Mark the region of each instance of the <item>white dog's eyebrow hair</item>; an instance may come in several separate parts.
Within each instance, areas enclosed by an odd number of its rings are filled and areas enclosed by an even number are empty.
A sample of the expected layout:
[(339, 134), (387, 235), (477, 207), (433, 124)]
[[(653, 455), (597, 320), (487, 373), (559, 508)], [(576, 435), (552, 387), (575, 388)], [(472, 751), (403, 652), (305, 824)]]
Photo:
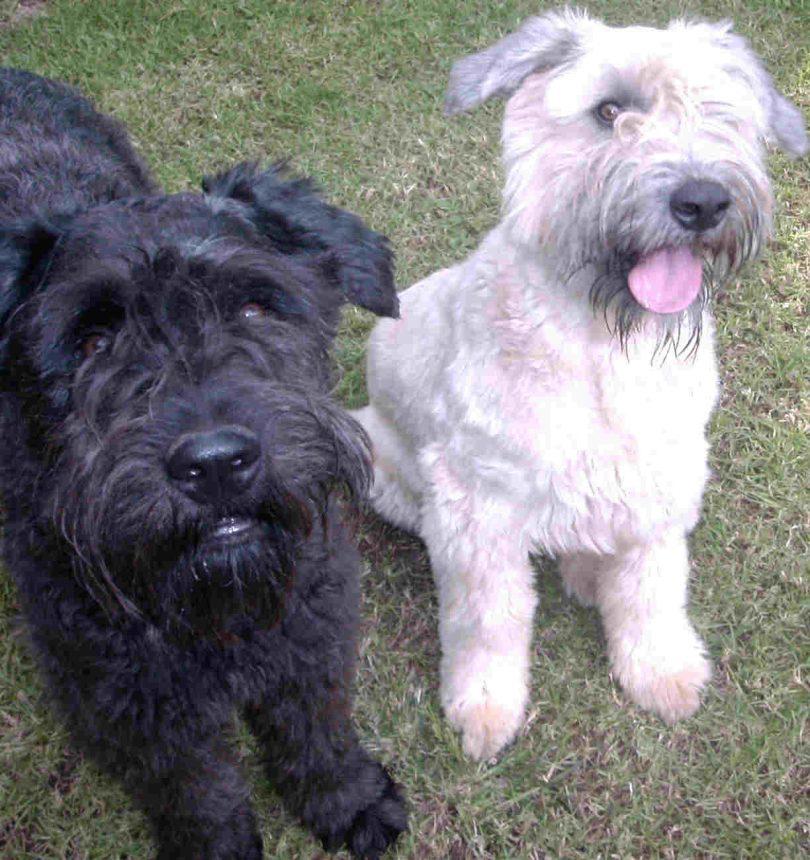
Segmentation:
[(612, 66), (606, 71), (594, 86), (594, 96), (590, 101), (591, 107), (595, 107), (601, 102), (606, 100), (615, 101), (623, 107), (630, 107), (644, 111), (649, 110), (652, 105), (652, 99), (636, 81), (632, 80), (626, 71)]

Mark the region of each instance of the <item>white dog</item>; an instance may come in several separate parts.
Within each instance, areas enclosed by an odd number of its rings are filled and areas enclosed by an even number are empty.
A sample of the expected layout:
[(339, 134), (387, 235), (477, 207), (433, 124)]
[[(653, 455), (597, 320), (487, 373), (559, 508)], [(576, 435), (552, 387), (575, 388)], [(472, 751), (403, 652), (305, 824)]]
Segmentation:
[(802, 115), (774, 87), (759, 61), (728, 24), (674, 22), (666, 29), (608, 27), (580, 13), (567, 10), (528, 20), (518, 32), (454, 66), (447, 98), (448, 113), (468, 110), (494, 95), (514, 93), (507, 104), (502, 139), (506, 174), (503, 219), (468, 260), (434, 274), (401, 294), (402, 319), (379, 323), (370, 340), (368, 374), (371, 405), (358, 413), (376, 448), (374, 506), (385, 518), (420, 535), (427, 545), (439, 591), (443, 705), (471, 757), (490, 757), (512, 738), (520, 727), (527, 698), (531, 629), (536, 600), (528, 554), (536, 549), (557, 557), (567, 591), (601, 611), (612, 670), (631, 699), (671, 722), (694, 713), (711, 670), (702, 643), (687, 617), (687, 535), (697, 522), (707, 471), (706, 426), (718, 392), (708, 289), (754, 255), (769, 232), (772, 203), (762, 143), (769, 142), (796, 156), (808, 148)]

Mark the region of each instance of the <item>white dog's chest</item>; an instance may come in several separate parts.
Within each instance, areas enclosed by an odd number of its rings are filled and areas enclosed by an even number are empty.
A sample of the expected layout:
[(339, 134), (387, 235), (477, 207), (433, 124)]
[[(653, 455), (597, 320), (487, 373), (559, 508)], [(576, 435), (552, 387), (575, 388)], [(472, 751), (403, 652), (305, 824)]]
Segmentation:
[(502, 489), (522, 495), (535, 523), (530, 529), (538, 543), (551, 552), (585, 549), (612, 552), (619, 543), (634, 542), (674, 523), (687, 530), (694, 526), (707, 473), (705, 428), (716, 394), (716, 377), (709, 342), (695, 359), (646, 361), (611, 348), (551, 350), (538, 347), (528, 354), (504, 358), (502, 353), (483, 373), (488, 402), (481, 412), (489, 416), (498, 455), (482, 446), (481, 455), (491, 476), (498, 460), (503, 471)]

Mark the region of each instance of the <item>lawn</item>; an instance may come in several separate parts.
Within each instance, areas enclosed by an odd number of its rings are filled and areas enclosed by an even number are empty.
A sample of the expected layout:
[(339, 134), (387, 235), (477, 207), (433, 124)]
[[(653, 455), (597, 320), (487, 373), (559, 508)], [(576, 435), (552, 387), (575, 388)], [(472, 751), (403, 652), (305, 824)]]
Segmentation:
[[(717, 670), (700, 714), (672, 729), (628, 704), (610, 678), (597, 616), (565, 598), (552, 565), (539, 559), (536, 572), (542, 599), (536, 622), (532, 696), (528, 721), (518, 741), (496, 763), (471, 764), (440, 714), (436, 606), (427, 559), (418, 541), (370, 519), (360, 524), (365, 593), (355, 715), (367, 745), (389, 763), (411, 799), (411, 830), (395, 854), (401, 858), (689, 857), (795, 858), (810, 851), (810, 748), (808, 744), (808, 509), (810, 505), (808, 307), (810, 288), (810, 159), (795, 163), (772, 157), (779, 211), (777, 236), (767, 254), (717, 301), (723, 398), (712, 426), (713, 472), (701, 524), (693, 536), (692, 618), (707, 642)], [(314, 175), (335, 201), (361, 214), (395, 244), (401, 286), (461, 258), (499, 217), (499, 104), (451, 121), (441, 116), (442, 92), (452, 59), (489, 43), (546, 5), (526, 0), (385, 0), (274, 2), (268, 0), (43, 2), (0, 0), (0, 46), (5, 62), (73, 82), (126, 124), (159, 178), (171, 190), (198, 186), (202, 175), (239, 160), (290, 157), (295, 169)], [(0, 858), (147, 858), (152, 850), (147, 828), (121, 791), (74, 752), (42, 701), (41, 687), (16, 623), (16, 595), (6, 576), (0, 576)], [(671, 1), (603, 0), (587, 7), (612, 23), (663, 23), (677, 13), (732, 18), (765, 59), (783, 90), (810, 115), (810, 7), (805, 0)], [(315, 842), (279, 809), (278, 799), (262, 781), (247, 734), (238, 737), (264, 828), (267, 857), (320, 857)], [(337, 395), (349, 406), (364, 402), (363, 344), (373, 321), (368, 313), (349, 310), (336, 354), (343, 373)]]

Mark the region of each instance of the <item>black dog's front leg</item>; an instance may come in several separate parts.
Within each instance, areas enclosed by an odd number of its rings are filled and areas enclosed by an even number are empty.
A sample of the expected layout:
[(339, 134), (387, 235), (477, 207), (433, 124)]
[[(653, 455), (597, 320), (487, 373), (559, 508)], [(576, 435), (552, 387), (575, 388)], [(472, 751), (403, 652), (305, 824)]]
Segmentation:
[(159, 860), (262, 860), (262, 841), (249, 800), (249, 788), (239, 768), (229, 742), (232, 714), (230, 701), (209, 698), (192, 661), (155, 634), (144, 635), (139, 621), (128, 627), (111, 628), (98, 622), (105, 617), (94, 607), (87, 609), (88, 598), (65, 577), (36, 595), (37, 605), (28, 604), (29, 617), (42, 619), (32, 631), (32, 640), (53, 701), (58, 702), (76, 746), (119, 782), (147, 815), (153, 829)]
[(124, 776), (125, 783), (145, 811), (153, 827), (158, 848), (156, 860), (262, 860), (262, 841), (249, 800), (249, 789), (223, 737), (211, 737), (188, 751), (167, 757), (165, 751), (157, 751), (154, 756), (146, 755), (137, 762), (127, 754), (126, 761), (119, 758), (114, 769)]
[(407, 815), (402, 794), (385, 769), (361, 747), (351, 724), (348, 699), (341, 687), (326, 687), (315, 677), (309, 685), (299, 672), (295, 680), (286, 683), (281, 698), (272, 697), (247, 712), (247, 720), (263, 748), (270, 777), (289, 809), (317, 835), (328, 850), (336, 850), (345, 845), (355, 857), (376, 860), (407, 826)]

